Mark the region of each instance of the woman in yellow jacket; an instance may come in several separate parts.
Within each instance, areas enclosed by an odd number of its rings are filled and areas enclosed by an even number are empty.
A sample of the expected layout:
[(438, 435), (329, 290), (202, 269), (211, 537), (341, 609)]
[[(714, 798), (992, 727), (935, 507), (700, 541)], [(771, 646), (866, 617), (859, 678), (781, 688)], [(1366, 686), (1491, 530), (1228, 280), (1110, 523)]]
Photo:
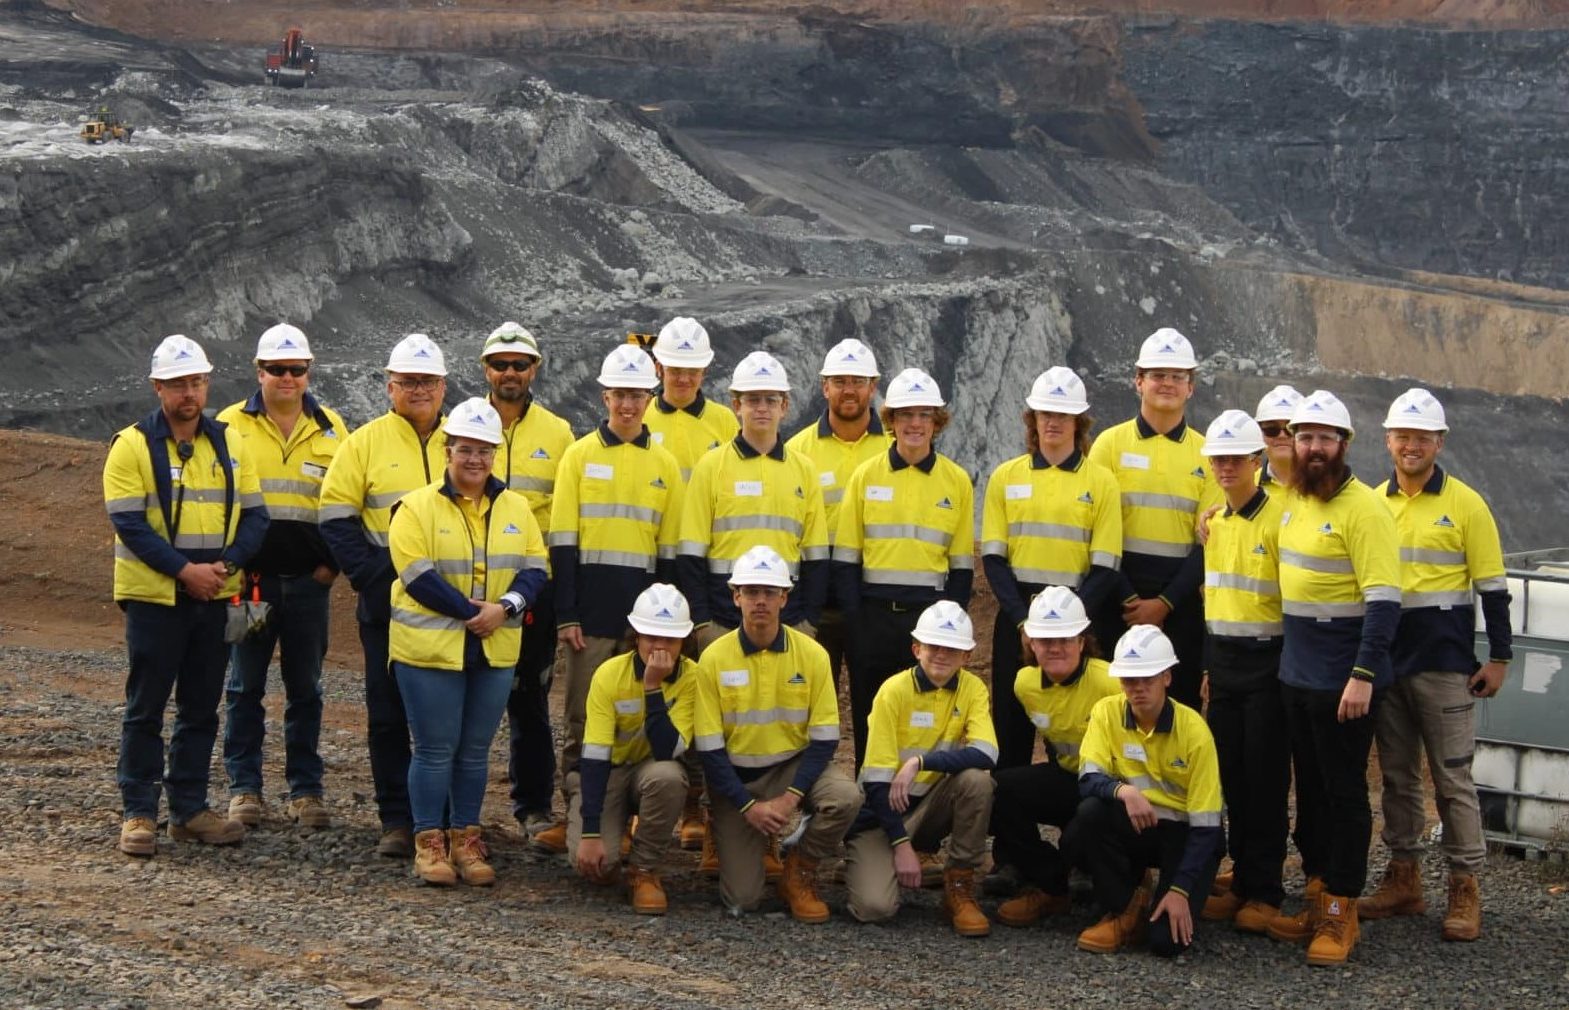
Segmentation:
[(508, 489), (490, 473), (502, 433), (498, 412), (483, 399), (473, 397), (451, 413), (445, 422), (447, 466), (443, 480), (407, 494), (396, 507), (389, 530), (389, 550), (398, 578), (391, 590), (390, 654), (415, 744), (409, 771), (409, 793), (414, 824), (416, 873), (429, 884), (490, 885), (494, 880), (478, 821), (487, 780), (489, 747), (504, 712), (522, 642), (522, 616), (546, 582), (546, 550), (525, 497)]

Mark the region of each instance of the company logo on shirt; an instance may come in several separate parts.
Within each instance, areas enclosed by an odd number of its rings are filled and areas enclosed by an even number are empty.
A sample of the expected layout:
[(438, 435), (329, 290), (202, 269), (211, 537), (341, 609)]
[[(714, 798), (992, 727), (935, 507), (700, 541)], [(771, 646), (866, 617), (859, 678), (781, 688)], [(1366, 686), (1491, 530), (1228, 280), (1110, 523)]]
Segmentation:
[(1433, 525), (1446, 528), (1454, 528), (1455, 526), (1454, 522), (1445, 514), (1435, 521)]
[(1177, 769), (1186, 769), (1188, 766), (1182, 757), (1178, 756), (1171, 761), (1171, 767)]
[(804, 685), (806, 681), (802, 673), (797, 670), (789, 680), (788, 683), (794, 685)]
[(515, 524), (508, 522), (502, 531), (503, 534), (517, 534), (521, 532)]
[(1202, 466), (1198, 466), (1192, 471), (1192, 475), (1201, 478), (1205, 477), (1205, 472)]
[(945, 496), (936, 503), (936, 507), (944, 509), (952, 509), (953, 507), (951, 500)]
[(533, 459), (550, 459), (548, 452), (541, 447), (540, 448), (536, 448), (529, 458)]
[(795, 489), (795, 497), (804, 499), (804, 492), (801, 486), (797, 486)]
[(1267, 550), (1261, 542), (1255, 545), (1251, 552), (1252, 554), (1262, 556), (1267, 556)]
[(1318, 532), (1324, 535), (1332, 535), (1334, 531), (1330, 522), (1327, 521), (1318, 528)]
[(708, 448), (711, 449), (715, 448), (719, 446), (720, 442), (716, 439), (709, 444)]
[(1093, 497), (1089, 491), (1084, 491), (1078, 496), (1077, 501), (1087, 504), (1094, 504)]
[(661, 477), (656, 476), (650, 483), (650, 486), (662, 490), (667, 488), (667, 486), (663, 481)]

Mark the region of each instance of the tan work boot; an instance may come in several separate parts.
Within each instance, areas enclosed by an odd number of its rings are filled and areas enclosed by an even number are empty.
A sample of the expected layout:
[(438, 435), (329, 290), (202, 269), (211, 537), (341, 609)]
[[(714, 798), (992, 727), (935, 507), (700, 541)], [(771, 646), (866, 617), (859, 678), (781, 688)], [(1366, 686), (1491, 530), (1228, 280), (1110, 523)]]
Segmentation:
[(1262, 901), (1250, 899), (1239, 908), (1232, 919), (1233, 927), (1242, 932), (1264, 934), (1269, 923), (1281, 914), (1279, 906), (1270, 905)]
[[(716, 843), (712, 831), (706, 831), (702, 840), (702, 850), (698, 868), (699, 873), (705, 877), (714, 878), (719, 875), (720, 866)], [(765, 867), (768, 858), (765, 854)]]
[(1276, 914), (1266, 922), (1264, 932), (1270, 937), (1278, 941), (1296, 944), (1309, 942), (1315, 933), (1320, 914), (1319, 902), (1323, 893), (1322, 877), (1313, 877), (1308, 880), (1304, 893), (1304, 904), (1302, 910), (1292, 915)]
[(947, 869), (945, 861), (937, 852), (917, 852), (920, 863), (922, 875), (922, 888), (946, 887), (947, 875)]
[(124, 820), (121, 830), (118, 845), (119, 850), (126, 854), (141, 857), (149, 857), (154, 855), (156, 850), (156, 823), (152, 818), (142, 817), (131, 817)]
[(989, 935), (992, 926), (976, 901), (977, 885), (974, 869), (949, 868), (944, 871), (942, 909), (956, 933), (965, 937), (981, 937)]
[(775, 883), (780, 880), (784, 872), (784, 863), (780, 855), (780, 842), (777, 836), (770, 836), (769, 844), (763, 855), (763, 862), (765, 881), (769, 883)]
[(633, 866), (628, 868), (627, 877), (630, 902), (635, 913), (645, 915), (665, 915), (668, 907), (667, 897), (658, 873)]
[(1028, 886), (1016, 896), (999, 904), (997, 908), (998, 920), (1011, 927), (1025, 927), (1035, 924), (1044, 916), (1062, 914), (1069, 910), (1071, 902), (1069, 896), (1048, 894), (1039, 888)]
[(1307, 952), (1307, 962), (1314, 966), (1333, 966), (1345, 963), (1359, 937), (1358, 898), (1326, 894), (1320, 897), (1320, 918)]
[(396, 827), (383, 830), (378, 841), (377, 850), (379, 855), (390, 858), (408, 858), (413, 855), (415, 850), (412, 830), (408, 827)]
[(817, 861), (806, 858), (798, 847), (790, 851), (783, 864), (782, 873), (777, 885), (779, 898), (785, 902), (794, 918), (803, 923), (821, 923), (827, 921), (830, 915), (828, 907), (816, 894), (816, 883)]
[(426, 883), (438, 886), (451, 886), (458, 880), (457, 873), (449, 857), (447, 832), (439, 828), (434, 828), (414, 835), (415, 850), (414, 861), (414, 872)]
[(529, 842), (532, 848), (538, 851), (550, 854), (564, 854), (567, 849), (567, 826), (565, 822), (556, 822), (544, 830), (531, 835)]
[(471, 886), (491, 886), (497, 878), (494, 869), (487, 861), (488, 849), (483, 839), (481, 826), (472, 825), (461, 829), (449, 829), (450, 857), (451, 864), (463, 882)]
[(1098, 923), (1081, 932), (1077, 941), (1078, 948), (1089, 952), (1109, 954), (1116, 952), (1133, 941), (1148, 914), (1151, 897), (1151, 892), (1142, 886), (1135, 890), (1128, 904), (1122, 912), (1105, 914)]
[(1233, 920), (1244, 903), (1240, 895), (1229, 889), (1221, 893), (1211, 893), (1206, 899), (1201, 912), (1201, 918), (1206, 921), (1221, 922)]
[(1442, 928), (1442, 939), (1446, 941), (1475, 941), (1480, 937), (1481, 917), (1480, 893), (1477, 878), (1469, 873), (1451, 871), (1449, 878), (1448, 905)]
[(620, 856), (623, 861), (629, 858), (638, 828), (638, 817), (635, 815), (628, 820), (620, 841)]
[(1213, 879), (1209, 893), (1216, 896), (1228, 893), (1234, 888), (1234, 871), (1218, 872)]
[(171, 838), (178, 841), (193, 841), (213, 845), (230, 845), (240, 843), (245, 837), (246, 827), (238, 821), (221, 817), (209, 808), (205, 808), (183, 824), (170, 823), (169, 832)]
[(248, 828), (258, 827), (262, 821), (265, 809), (264, 801), (260, 795), (252, 793), (242, 793), (232, 797), (229, 803), (228, 812), (229, 819), (239, 822)]
[(285, 814), (288, 819), (302, 828), (311, 829), (323, 829), (332, 827), (332, 817), (321, 796), (307, 795), (290, 799), (285, 808)]
[(701, 807), (701, 791), (689, 791), (687, 795), (685, 805), (677, 826), (680, 847), (684, 850), (693, 851), (701, 849), (708, 831), (707, 822)]
[(1391, 859), (1375, 892), (1360, 901), (1358, 913), (1361, 919), (1373, 920), (1397, 916), (1424, 915), (1426, 907), (1419, 865), (1415, 860)]

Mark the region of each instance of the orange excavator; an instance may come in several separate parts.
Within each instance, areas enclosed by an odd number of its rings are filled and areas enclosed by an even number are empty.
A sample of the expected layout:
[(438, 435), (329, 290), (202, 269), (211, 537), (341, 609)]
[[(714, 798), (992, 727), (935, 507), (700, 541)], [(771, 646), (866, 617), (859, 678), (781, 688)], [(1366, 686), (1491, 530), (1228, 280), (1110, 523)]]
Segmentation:
[(305, 88), (316, 75), (318, 62), (314, 47), (307, 43), (300, 28), (292, 27), (287, 30), (281, 45), (268, 51), (265, 64), (267, 82), (274, 86)]

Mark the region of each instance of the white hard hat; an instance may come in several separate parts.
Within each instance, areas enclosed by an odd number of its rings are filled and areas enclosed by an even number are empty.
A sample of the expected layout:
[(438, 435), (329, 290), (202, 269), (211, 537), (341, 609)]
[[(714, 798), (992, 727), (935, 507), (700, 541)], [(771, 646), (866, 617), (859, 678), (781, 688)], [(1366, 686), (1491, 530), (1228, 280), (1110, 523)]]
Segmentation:
[(940, 600), (922, 611), (911, 636), (923, 644), (969, 650), (975, 647), (972, 622), (963, 608), (951, 600)]
[(1142, 369), (1169, 369), (1192, 370), (1198, 368), (1191, 342), (1182, 334), (1173, 328), (1165, 327), (1157, 330), (1143, 342), (1135, 367)]
[(1085, 385), (1073, 370), (1064, 366), (1055, 366), (1042, 373), (1036, 378), (1026, 399), (1027, 406), (1032, 410), (1078, 415), (1088, 411), (1089, 407)]
[(772, 355), (764, 351), (755, 351), (750, 353), (739, 362), (734, 370), (729, 389), (733, 393), (772, 391), (789, 393), (790, 387), (784, 366)]
[(1205, 443), (1201, 450), (1201, 455), (1209, 457), (1250, 455), (1266, 449), (1262, 431), (1257, 422), (1243, 411), (1235, 409), (1225, 411), (1210, 424), (1205, 435)]
[(943, 407), (944, 403), (937, 383), (930, 375), (921, 369), (912, 367), (902, 371), (889, 382), (883, 404), (891, 409), (910, 407)]
[(539, 359), (543, 358), (537, 340), (531, 332), (514, 321), (507, 321), (490, 333), (483, 345), (480, 356), (482, 361), (492, 353), (520, 353)]
[(421, 333), (410, 333), (397, 343), (391, 352), (385, 370), (389, 372), (411, 374), (442, 376), (447, 375), (443, 352), (428, 335)]
[(501, 418), (496, 409), (485, 398), (473, 397), (462, 402), (448, 415), (443, 426), (448, 438), (466, 437), (498, 445), (504, 440)]
[(1080, 635), (1091, 624), (1081, 600), (1072, 590), (1062, 586), (1048, 586), (1034, 596), (1030, 603), (1028, 615), (1023, 627), (1025, 634), (1032, 638), (1068, 638)]
[(782, 557), (769, 547), (759, 545), (750, 549), (736, 559), (727, 582), (733, 586), (771, 586), (789, 590), (793, 585), (788, 566)]
[(314, 360), (306, 335), (298, 328), (288, 323), (280, 323), (264, 331), (259, 338), (255, 357), (255, 361), (302, 360)]
[(1414, 387), (1396, 398), (1391, 405), (1383, 425), (1387, 429), (1399, 428), (1443, 432), (1447, 432), (1447, 423), (1444, 408), (1432, 393), (1419, 387)]
[(1112, 676), (1118, 678), (1143, 678), (1155, 676), (1176, 666), (1178, 662), (1171, 642), (1158, 626), (1151, 625), (1134, 625), (1119, 639), (1114, 649), (1109, 671)]
[(819, 374), (824, 377), (839, 376), (856, 376), (876, 378), (879, 374), (875, 356), (871, 349), (857, 339), (847, 338), (834, 345), (825, 356), (824, 362)]
[(673, 586), (665, 583), (654, 583), (637, 596), (627, 620), (636, 632), (651, 636), (669, 638), (685, 638), (693, 629), (688, 602), (682, 593)]
[(212, 366), (201, 347), (184, 335), (172, 335), (165, 338), (153, 352), (149, 378), (163, 380), (209, 373), (213, 370)]
[(1253, 416), (1258, 422), (1271, 421), (1290, 421), (1296, 406), (1302, 399), (1302, 394), (1290, 385), (1282, 384), (1273, 388), (1261, 398)]
[(653, 361), (643, 349), (631, 344), (621, 344), (605, 357), (597, 382), (603, 387), (611, 388), (653, 390), (658, 384)]
[(1305, 424), (1316, 424), (1338, 428), (1346, 432), (1348, 439), (1355, 434), (1348, 409), (1334, 394), (1324, 390), (1315, 390), (1302, 399), (1294, 410), (1290, 423), (1293, 429)]
[(662, 365), (674, 367), (705, 368), (712, 362), (714, 355), (707, 330), (692, 317), (676, 317), (667, 323), (660, 331), (653, 347), (653, 356)]

